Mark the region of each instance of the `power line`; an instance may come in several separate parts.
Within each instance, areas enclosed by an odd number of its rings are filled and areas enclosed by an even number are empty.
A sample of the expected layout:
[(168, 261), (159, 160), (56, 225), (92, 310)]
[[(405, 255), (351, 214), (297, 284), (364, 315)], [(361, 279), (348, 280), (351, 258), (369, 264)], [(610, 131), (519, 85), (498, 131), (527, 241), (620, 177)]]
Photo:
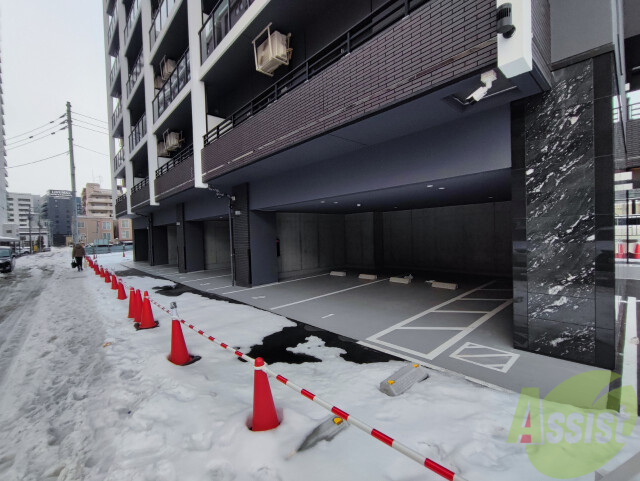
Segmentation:
[(54, 158), (64, 155), (66, 155), (70, 152), (66, 151), (49, 157), (26, 163), (13, 166), (9, 166), (6, 168), (15, 168), (30, 165), (37, 163)]
[(109, 155), (102, 152), (100, 152), (87, 148), (76, 143), (74, 143), (74, 146), (89, 151), (94, 152), (94, 153), (108, 157), (109, 157)]
[(108, 128), (88, 122), (85, 121), (80, 119), (72, 119), (73, 124), (74, 123), (78, 123), (79, 122), (82, 124), (88, 125), (96, 128), (103, 129), (108, 131)]
[(100, 131), (91, 129), (78, 124), (75, 125), (75, 126), (83, 129), (98, 133), (105, 135), (109, 135), (109, 133), (107, 132)]
[(11, 151), (17, 149), (38, 141), (43, 140), (47, 138), (50, 138), (51, 135), (55, 135), (58, 131), (66, 130), (66, 126), (65, 126), (53, 132), (51, 132), (47, 135), (41, 137), (35, 138), (34, 139), (19, 145), (12, 144), (10, 147), (4, 150)]
[(86, 115), (73, 111), (71, 113), (84, 117), (100, 122), (102, 122), (108, 125), (108, 122), (102, 119), (99, 119)]
[(6, 146), (9, 147), (26, 142), (33, 139), (44, 138), (37, 136), (42, 136), (46, 137), (48, 133), (52, 131), (56, 131), (56, 128), (64, 124), (56, 124), (48, 128), (27, 137), (24, 137), (20, 139), (16, 139), (7, 143)]
[(48, 122), (47, 123), (33, 129), (22, 133), (21, 134), (17, 134), (10, 137), (6, 137), (5, 140), (11, 140), (25, 135), (48, 126), (63, 117), (64, 117), (64, 114), (59, 117), (58, 118)]

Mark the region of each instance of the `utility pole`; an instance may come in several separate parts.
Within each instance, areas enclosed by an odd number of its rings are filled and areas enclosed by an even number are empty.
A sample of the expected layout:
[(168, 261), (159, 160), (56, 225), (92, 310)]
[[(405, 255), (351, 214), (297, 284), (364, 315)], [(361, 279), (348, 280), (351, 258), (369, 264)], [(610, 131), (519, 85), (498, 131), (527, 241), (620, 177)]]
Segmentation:
[(78, 238), (77, 210), (76, 199), (75, 167), (74, 158), (72, 128), (71, 109), (71, 104), (67, 101), (66, 105), (67, 109), (67, 123), (69, 144), (70, 166), (71, 175), (72, 209), (72, 239), (74, 244), (77, 242)]

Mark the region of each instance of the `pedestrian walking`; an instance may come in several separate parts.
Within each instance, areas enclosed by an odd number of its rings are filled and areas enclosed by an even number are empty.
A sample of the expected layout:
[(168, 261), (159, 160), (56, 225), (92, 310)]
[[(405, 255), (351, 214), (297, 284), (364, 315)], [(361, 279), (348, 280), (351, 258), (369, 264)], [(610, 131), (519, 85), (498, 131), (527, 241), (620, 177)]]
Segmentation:
[(83, 259), (85, 255), (85, 251), (83, 243), (76, 243), (72, 250), (72, 256), (75, 260), (76, 266), (79, 272), (83, 270)]

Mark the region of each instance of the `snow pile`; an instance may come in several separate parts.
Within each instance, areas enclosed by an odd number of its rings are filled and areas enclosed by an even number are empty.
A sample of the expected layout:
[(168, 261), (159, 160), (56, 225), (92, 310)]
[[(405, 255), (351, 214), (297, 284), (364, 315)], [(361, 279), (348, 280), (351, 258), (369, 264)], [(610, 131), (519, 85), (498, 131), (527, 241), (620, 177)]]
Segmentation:
[[(323, 441), (305, 452), (296, 452), (306, 437), (330, 413), (272, 379), (271, 387), (282, 422), (274, 431), (255, 433), (247, 429), (252, 403), (253, 367), (188, 329), (183, 329), (189, 352), (203, 356), (199, 362), (182, 368), (166, 361), (170, 346), (170, 317), (153, 307), (160, 328), (136, 332), (127, 316), (128, 302), (116, 300), (115, 292), (89, 269), (79, 273), (70, 269), (68, 249), (19, 259), (17, 273), (25, 278), (20, 290), (33, 290), (32, 301), (2, 320), (0, 368), (0, 476), (1, 480), (204, 481), (375, 480), (410, 481), (443, 479), (351, 426), (330, 442)], [(519, 395), (497, 392), (438, 371), (397, 398), (387, 397), (377, 389), (379, 382), (405, 364), (400, 362), (356, 364), (341, 359), (342, 349), (326, 347), (321, 339), (310, 334), (305, 342), (289, 350), (320, 358), (321, 363), (271, 364), (273, 370), (468, 479), (500, 481), (548, 479), (533, 468), (522, 445), (506, 443)], [(176, 300), (181, 318), (245, 353), (266, 336), (294, 324), (285, 318), (247, 306), (213, 300), (189, 293), (170, 298), (153, 289), (173, 283), (143, 276), (127, 276), (124, 282), (146, 291), (164, 307)], [(640, 450), (640, 429), (636, 429), (627, 445), (607, 468), (618, 465)], [(117, 270), (123, 257), (116, 254), (100, 255), (99, 263)], [(594, 480), (592, 474), (579, 479)]]

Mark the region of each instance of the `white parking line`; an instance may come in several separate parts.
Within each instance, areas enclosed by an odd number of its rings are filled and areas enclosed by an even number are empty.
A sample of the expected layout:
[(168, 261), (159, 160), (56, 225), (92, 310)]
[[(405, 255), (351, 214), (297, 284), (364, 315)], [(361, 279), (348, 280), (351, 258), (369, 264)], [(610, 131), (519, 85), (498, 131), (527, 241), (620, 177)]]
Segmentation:
[(481, 314), (485, 314), (491, 311), (483, 311), (463, 310), (438, 310), (433, 312), (442, 313), (462, 313)]
[(459, 300), (464, 301), (505, 301), (510, 299), (502, 298), (501, 299), (495, 298), (464, 298)]
[(185, 283), (188, 282), (197, 282), (199, 281), (211, 279), (225, 277), (230, 277), (230, 273), (226, 275), (215, 276), (198, 279), (182, 281)]
[(400, 327), (396, 329), (401, 330), (446, 330), (461, 331), (467, 328), (462, 327), (431, 327), (421, 326), (418, 326), (414, 327)]
[(211, 291), (227, 288), (232, 286), (230, 285), (226, 285), (228, 286), (224, 286), (216, 288), (207, 289), (206, 291)]
[(326, 319), (326, 318), (334, 316), (334, 314), (329, 314), (320, 318), (322, 319)]
[(316, 275), (302, 278), (279, 282), (272, 283), (249, 288), (242, 289), (223, 293), (223, 295), (231, 294), (245, 291), (249, 290), (253, 290), (287, 283), (299, 281), (307, 279), (319, 277), (324, 276), (328, 276), (330, 273), (323, 273), (325, 274)]
[(452, 303), (467, 295), (472, 293), (494, 283), (496, 281), (490, 281), (476, 288), (472, 289), (438, 305), (432, 307), (385, 329), (367, 338), (366, 340), (373, 341), (377, 341), (377, 339), (396, 329), (412, 322), (428, 314), (436, 311), (440, 308)]
[(337, 291), (332, 292), (325, 294), (302, 300), (271, 308), (270, 310), (274, 310), (295, 305), (302, 303), (329, 296), (355, 289), (369, 286), (384, 281), (388, 281), (388, 278), (384, 278), (376, 281), (369, 282), (366, 284), (355, 286)]

